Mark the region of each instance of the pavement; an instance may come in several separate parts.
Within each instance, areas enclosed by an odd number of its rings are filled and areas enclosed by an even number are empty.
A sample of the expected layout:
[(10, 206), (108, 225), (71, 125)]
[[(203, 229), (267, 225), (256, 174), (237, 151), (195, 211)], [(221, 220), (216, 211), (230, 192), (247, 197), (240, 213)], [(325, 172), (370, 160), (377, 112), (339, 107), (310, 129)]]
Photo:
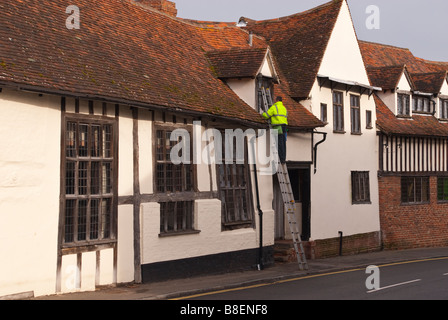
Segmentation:
[(309, 269), (305, 271), (300, 271), (297, 263), (277, 263), (273, 266), (260, 270), (252, 270), (214, 275), (210, 275), (184, 279), (180, 279), (154, 283), (117, 285), (118, 286), (102, 288), (92, 292), (84, 292), (55, 295), (35, 298), (32, 300), (169, 300), (188, 296), (261, 284), (267, 284), (279, 281), (309, 276), (361, 268), (366, 268), (371, 265), (381, 266), (387, 264), (435, 258), (448, 257), (448, 247), (444, 248), (428, 248), (404, 250), (375, 252), (349, 256), (340, 256), (331, 258), (312, 260), (308, 261)]

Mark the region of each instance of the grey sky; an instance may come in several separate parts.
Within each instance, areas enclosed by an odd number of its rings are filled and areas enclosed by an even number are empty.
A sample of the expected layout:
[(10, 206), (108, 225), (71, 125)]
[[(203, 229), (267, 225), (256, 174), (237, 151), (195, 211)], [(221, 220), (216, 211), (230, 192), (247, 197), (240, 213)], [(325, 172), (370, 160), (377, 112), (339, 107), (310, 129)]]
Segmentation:
[[(359, 39), (393, 45), (410, 49), (415, 56), (429, 60), (448, 61), (448, 0), (348, 0), (356, 31)], [(178, 17), (212, 21), (236, 21), (242, 16), (258, 20), (275, 18), (301, 12), (325, 3), (329, 0), (206, 0), (171, 0), (177, 3)], [(368, 5), (374, 5), (379, 8), (380, 18), (380, 29), (368, 29), (365, 22), (371, 14), (366, 12)]]

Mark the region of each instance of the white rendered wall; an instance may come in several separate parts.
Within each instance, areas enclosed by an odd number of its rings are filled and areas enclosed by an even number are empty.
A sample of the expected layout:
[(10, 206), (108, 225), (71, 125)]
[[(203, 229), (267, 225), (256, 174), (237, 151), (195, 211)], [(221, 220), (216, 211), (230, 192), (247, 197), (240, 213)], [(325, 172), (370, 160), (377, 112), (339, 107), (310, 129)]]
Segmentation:
[(242, 79), (228, 79), (226, 82), (229, 87), (248, 105), (255, 109), (256, 103), (256, 83), (255, 79), (247, 78)]
[(344, 1), (332, 34), (328, 43), (327, 48), (320, 67), (318, 74), (339, 79), (353, 81), (367, 85), (369, 84), (368, 77), (364, 65), (361, 53), (347, 3)]
[[(259, 219), (256, 202), (253, 166), (250, 166), (253, 201), (255, 228), (246, 228), (229, 231), (222, 231), (221, 204), (220, 199), (212, 199), (196, 200), (194, 208), (194, 229), (201, 231), (196, 234), (163, 237), (159, 237), (160, 231), (160, 205), (156, 203), (142, 203), (141, 208), (141, 231), (142, 239), (141, 248), (142, 264), (146, 264), (198, 257), (258, 248), (259, 244)], [(217, 191), (216, 168), (215, 164), (209, 166), (207, 157), (203, 155), (203, 151), (208, 142), (200, 140), (208, 137), (204, 134), (206, 127), (211, 129), (211, 124), (195, 123), (194, 128), (196, 140), (200, 147), (198, 156), (201, 160), (197, 167), (198, 190), (202, 192)], [(270, 246), (274, 244), (274, 213), (272, 209), (272, 176), (258, 174), (261, 207), (263, 211), (263, 246)], [(248, 156), (252, 160), (252, 151), (249, 144)], [(191, 142), (195, 141), (195, 137), (192, 137)], [(140, 149), (146, 147), (140, 144)], [(140, 163), (145, 160), (140, 157)], [(156, 112), (155, 119), (159, 119)], [(258, 170), (263, 168), (259, 165)], [(142, 137), (140, 142), (144, 143)], [(210, 177), (212, 182), (210, 185)]]
[(35, 296), (53, 293), (55, 289), (59, 209), (60, 161), (60, 129), (61, 125), (60, 98), (45, 95), (41, 97), (34, 93), (19, 92), (5, 89), (0, 93), (0, 235), (0, 254), (2, 262), (0, 266), (0, 296), (11, 295), (34, 290)]
[[(350, 235), (380, 231), (379, 218), (378, 189), (377, 174), (378, 167), (377, 163), (378, 159), (375, 129), (366, 129), (366, 110), (370, 110), (372, 114), (372, 124), (375, 128), (376, 118), (376, 109), (373, 97), (362, 95), (360, 99), (361, 109), (361, 127), (362, 135), (351, 135), (350, 94), (360, 95), (355, 92), (346, 92), (344, 87), (339, 91), (343, 92), (345, 133), (333, 133), (333, 102), (331, 89), (324, 87), (320, 88), (316, 79), (310, 94), (311, 99), (301, 102), (320, 119), (320, 103), (327, 104), (327, 117), (328, 125), (318, 131), (327, 132), (327, 141), (318, 147), (317, 173), (311, 175), (311, 238), (315, 240), (338, 237), (338, 232), (342, 231), (346, 236)], [(337, 21), (331, 36), (318, 73), (322, 75), (368, 85), (369, 81), (358, 44), (347, 3), (344, 1)], [(370, 190), (371, 204), (352, 205), (351, 176), (351, 171), (370, 171)]]
[[(320, 89), (316, 82), (312, 90), (314, 110), (318, 110), (321, 102), (327, 104), (328, 125), (318, 131), (327, 132), (327, 140), (318, 147), (317, 173), (311, 175), (311, 238), (315, 240), (337, 237), (340, 230), (346, 235), (351, 235), (379, 231), (379, 207), (377, 174), (378, 168), (377, 163), (378, 159), (376, 133), (376, 129), (366, 129), (366, 110), (370, 110), (372, 114), (372, 122), (375, 128), (376, 116), (374, 99), (365, 95), (361, 96), (360, 102), (361, 108), (361, 127), (362, 135), (352, 135), (350, 124), (350, 91), (347, 95), (343, 90), (344, 106), (345, 134), (333, 133), (333, 112), (332, 91), (327, 88)], [(370, 171), (370, 190), (371, 204), (352, 204), (351, 177), (351, 171)], [(315, 137), (320, 140), (320, 136)]]

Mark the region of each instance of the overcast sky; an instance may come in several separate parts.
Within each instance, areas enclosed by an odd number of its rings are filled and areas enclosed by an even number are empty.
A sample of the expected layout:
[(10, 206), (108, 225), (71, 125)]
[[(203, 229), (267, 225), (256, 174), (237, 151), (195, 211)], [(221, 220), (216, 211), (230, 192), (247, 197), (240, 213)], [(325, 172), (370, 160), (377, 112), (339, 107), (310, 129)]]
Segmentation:
[[(448, 61), (448, 0), (348, 0), (356, 31), (359, 39), (393, 45), (410, 49), (415, 56), (429, 60)], [(258, 20), (275, 18), (289, 15), (309, 9), (328, 2), (330, 0), (171, 0), (177, 3), (178, 17), (212, 21), (236, 22), (242, 16)], [(366, 20), (370, 27), (375, 20), (371, 20), (373, 11), (366, 12), (367, 8), (372, 5), (379, 9), (379, 29), (367, 28)]]

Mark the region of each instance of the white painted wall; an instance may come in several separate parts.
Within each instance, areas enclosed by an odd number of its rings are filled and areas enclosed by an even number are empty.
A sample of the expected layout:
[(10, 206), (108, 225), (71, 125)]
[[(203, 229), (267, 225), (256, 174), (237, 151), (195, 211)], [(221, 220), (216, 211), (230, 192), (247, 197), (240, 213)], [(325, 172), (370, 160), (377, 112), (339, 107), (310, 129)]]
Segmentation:
[(409, 93), (412, 89), (410, 84), (407, 78), (405, 73), (403, 73), (402, 76), (401, 76), (397, 86), (397, 90), (405, 91), (409, 91)]
[[(319, 146), (318, 153), (317, 174), (311, 176), (311, 238), (315, 240), (337, 237), (338, 231), (342, 231), (346, 236), (356, 234), (380, 231), (379, 221), (378, 186), (377, 178), (378, 162), (376, 129), (366, 129), (366, 110), (372, 111), (372, 121), (374, 126), (376, 120), (376, 116), (374, 99), (364, 94), (361, 98), (361, 125), (362, 135), (352, 135), (350, 124), (350, 93), (343, 93), (344, 101), (345, 134), (333, 133), (333, 112), (332, 91), (327, 88), (320, 89), (316, 82), (312, 90), (313, 101), (309, 104), (317, 106), (312, 109), (318, 111), (321, 102), (328, 105), (328, 125), (324, 128), (320, 128), (319, 131), (327, 132), (327, 141)], [(351, 171), (370, 171), (370, 188), (371, 204), (352, 205), (351, 192)]]
[(229, 87), (248, 105), (255, 109), (256, 107), (256, 79), (245, 78), (243, 79), (228, 79), (226, 82)]
[(327, 47), (326, 52), (323, 58), (318, 74), (345, 80), (349, 80), (368, 85), (369, 83), (368, 77), (364, 65), (358, 43), (356, 39), (356, 35), (347, 3), (344, 1), (332, 34)]
[(61, 124), (60, 99), (46, 95), (40, 97), (34, 93), (18, 92), (4, 89), (0, 94), (0, 235), (0, 254), (2, 262), (0, 266), (0, 296), (10, 295), (23, 292), (32, 291), (37, 295), (49, 294), (55, 291), (59, 204), (60, 164), (60, 128)]
[[(217, 254), (259, 248), (259, 218), (256, 204), (255, 187), (253, 165), (250, 169), (252, 179), (253, 203), (255, 228), (247, 228), (229, 231), (221, 231), (221, 200), (215, 199), (195, 200), (194, 217), (195, 230), (201, 231), (196, 234), (163, 237), (159, 237), (160, 231), (160, 205), (156, 203), (145, 203), (141, 205), (142, 264), (146, 264), (198, 257)], [(260, 201), (263, 212), (263, 246), (270, 246), (274, 244), (274, 212), (272, 208), (273, 189), (272, 184), (272, 177), (258, 174)], [(194, 126), (198, 143), (200, 144), (199, 153), (201, 164), (197, 165), (198, 189), (203, 192), (210, 192), (210, 168), (212, 176), (212, 191), (217, 191), (216, 171), (215, 164), (209, 165), (202, 157), (202, 150), (208, 143), (200, 139), (205, 131), (205, 122)], [(252, 150), (248, 149), (249, 156), (252, 160)], [(140, 163), (145, 160), (140, 157)], [(263, 167), (259, 166), (258, 171)]]
[[(310, 94), (311, 99), (301, 102), (316, 116), (320, 118), (320, 107), (321, 103), (327, 104), (327, 117), (328, 125), (324, 128), (320, 128), (319, 131), (327, 132), (327, 141), (319, 146), (318, 153), (317, 173), (311, 177), (311, 238), (315, 240), (337, 237), (340, 230), (347, 236), (356, 234), (380, 231), (379, 219), (378, 184), (376, 177), (378, 166), (378, 160), (376, 136), (376, 129), (371, 129), (366, 129), (366, 110), (372, 111), (372, 123), (375, 128), (376, 116), (376, 110), (374, 100), (366, 95), (361, 96), (361, 125), (362, 135), (351, 135), (350, 95), (359, 93), (342, 90), (344, 99), (344, 112), (345, 134), (333, 133), (333, 110), (332, 91), (324, 87), (320, 88), (316, 80)], [(321, 64), (318, 74), (344, 80), (365, 84), (369, 84), (347, 3), (344, 1)], [(351, 190), (351, 171), (370, 171), (370, 188), (371, 204), (352, 205)]]
[(298, 132), (290, 131), (287, 136), (287, 156), (286, 161), (303, 162), (311, 162), (313, 157), (312, 156), (312, 135), (309, 133), (302, 133)]
[[(0, 182), (0, 254), (5, 262), (0, 264), (0, 297), (26, 292), (33, 292), (35, 296), (56, 294), (56, 285), (59, 212), (61, 147), (61, 97), (3, 89), (0, 95)], [(99, 258), (100, 264), (97, 269), (95, 252), (82, 253), (82, 269), (78, 273), (76, 255), (67, 255), (62, 257), (61, 279), (61, 293), (94, 290), (97, 280), (100, 286), (113, 283), (113, 249), (101, 250)], [(128, 282), (133, 280), (133, 223), (132, 206), (119, 206), (118, 213), (119, 232), (118, 267), (118, 282)], [(120, 111), (120, 167), (119, 194), (124, 195), (132, 195), (132, 121), (130, 109), (122, 107)], [(151, 138), (151, 132), (148, 114), (142, 113), (141, 125), (140, 129), (142, 137), (148, 137), (142, 144), (147, 145)], [(145, 183), (151, 179), (149, 165), (143, 162), (141, 171), (142, 177), (142, 189), (148, 192), (152, 190), (152, 183)], [(75, 99), (66, 98), (66, 114), (75, 113)], [(88, 114), (88, 101), (80, 100), (80, 113)], [(102, 115), (102, 102), (94, 102), (94, 114)], [(115, 117), (115, 107), (111, 104), (106, 107), (108, 116)], [(81, 288), (76, 287), (77, 277), (81, 278)], [(142, 148), (142, 155), (147, 156), (149, 150)]]

